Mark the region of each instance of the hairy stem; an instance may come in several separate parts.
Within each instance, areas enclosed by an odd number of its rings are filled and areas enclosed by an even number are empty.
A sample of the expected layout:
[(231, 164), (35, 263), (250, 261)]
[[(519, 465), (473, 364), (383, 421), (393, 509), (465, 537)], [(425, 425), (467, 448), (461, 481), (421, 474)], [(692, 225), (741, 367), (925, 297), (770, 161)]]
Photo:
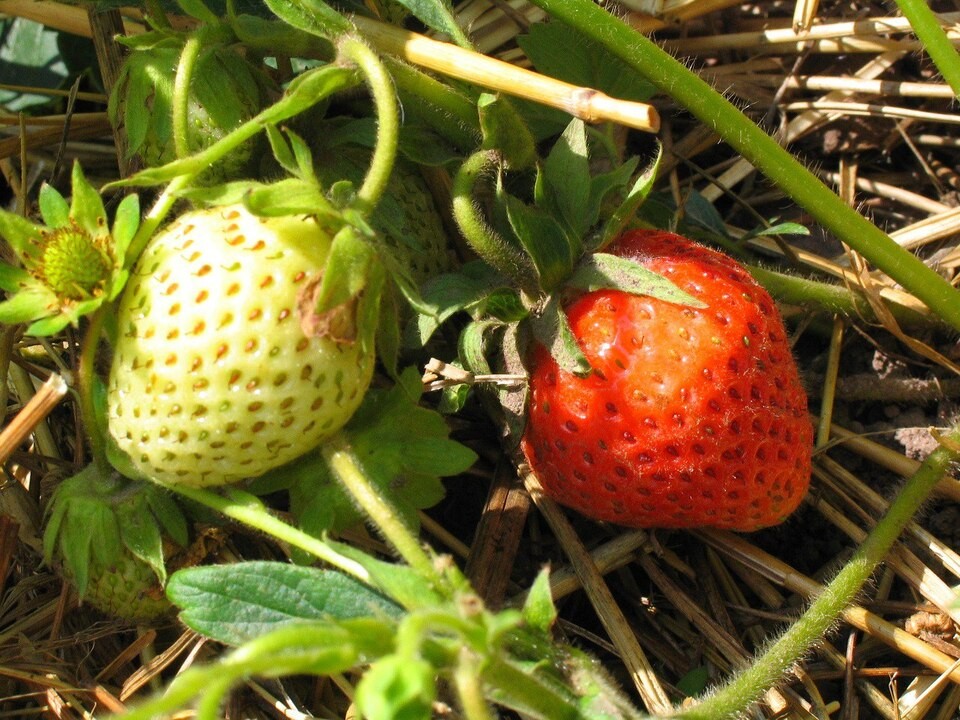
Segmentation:
[(228, 491), (228, 496), (224, 496), (203, 488), (172, 485), (169, 489), (187, 498), (216, 511), (230, 518), (300, 549), (368, 584), (372, 582), (369, 573), (358, 563), (340, 554), (324, 541), (308, 534), (284, 522), (273, 515), (259, 499), (254, 496), (235, 489)]
[(363, 42), (355, 37), (347, 36), (339, 44), (340, 53), (356, 65), (362, 73), (374, 100), (377, 122), (377, 136), (375, 149), (365, 178), (357, 193), (363, 211), (369, 213), (376, 205), (386, 188), (394, 165), (397, 149), (400, 123), (397, 98), (392, 78), (376, 54)]
[(532, 294), (538, 294), (537, 288), (531, 286), (531, 278), (535, 277), (529, 259), (517, 248), (511, 245), (486, 222), (476, 201), (475, 191), (480, 178), (495, 168), (498, 158), (494, 151), (480, 150), (464, 161), (454, 178), (452, 191), (453, 197), (453, 216), (464, 237), (478, 255), (488, 263), (508, 277), (520, 288)]
[(910, 23), (919, 40), (943, 77), (956, 94), (960, 98), (960, 56), (945, 32), (936, 15), (926, 0), (896, 0), (898, 7)]
[(793, 198), (826, 228), (926, 304), (954, 328), (960, 330), (960, 292), (917, 257), (900, 247), (885, 233), (842, 200), (789, 152), (704, 81), (650, 40), (610, 14), (591, 0), (530, 0), (537, 6), (599, 43), (687, 109)]
[(441, 574), (417, 537), (385, 496), (367, 476), (347, 436), (339, 432), (321, 447), (321, 454), (330, 470), (383, 536), (394, 547), (404, 560), (424, 578), (436, 584), (441, 581)]
[(960, 425), (945, 437), (942, 445), (929, 456), (909, 480), (853, 556), (798, 620), (745, 670), (716, 692), (691, 709), (679, 712), (676, 717), (686, 720), (710, 720), (739, 716), (768, 689), (780, 682), (791, 667), (802, 659), (810, 650), (835, 624), (860, 591), (864, 584), (884, 560), (899, 536), (958, 457), (957, 445), (960, 441)]
[(190, 87), (199, 56), (203, 48), (200, 36), (191, 34), (186, 41), (182, 50), (174, 80), (172, 99), (172, 122), (175, 156), (180, 159), (189, 155), (189, 136), (190, 110), (189, 105)]
[(93, 462), (99, 469), (105, 469), (110, 466), (107, 459), (106, 442), (101, 431), (101, 424), (97, 422), (94, 399), (96, 382), (96, 360), (100, 339), (109, 305), (103, 305), (90, 316), (88, 326), (83, 339), (79, 361), (78, 384), (79, 404), (83, 425), (87, 430)]

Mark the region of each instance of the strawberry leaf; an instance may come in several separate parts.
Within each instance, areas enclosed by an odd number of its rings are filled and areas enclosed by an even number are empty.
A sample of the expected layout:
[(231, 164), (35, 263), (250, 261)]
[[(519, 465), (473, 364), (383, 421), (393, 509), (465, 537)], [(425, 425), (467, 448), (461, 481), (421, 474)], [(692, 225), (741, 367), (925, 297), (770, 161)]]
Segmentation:
[(569, 286), (589, 291), (604, 289), (615, 289), (633, 294), (653, 297), (677, 304), (695, 307), (707, 307), (704, 303), (680, 289), (668, 279), (647, 269), (635, 261), (606, 253), (594, 253), (585, 257), (568, 281)]
[(292, 622), (353, 619), (372, 616), (384, 621), (400, 617), (401, 609), (381, 594), (348, 576), (334, 571), (267, 561), (253, 561), (226, 565), (190, 568), (178, 571), (171, 576), (167, 588), (167, 596), (181, 609), (180, 620), (198, 633), (228, 645), (239, 645)]
[[(418, 526), (417, 510), (434, 505), (443, 497), (444, 489), (439, 477), (458, 474), (471, 466), (477, 457), (472, 451), (449, 438), (449, 429), (440, 414), (419, 405), (422, 389), (419, 373), (412, 366), (402, 373), (392, 389), (372, 389), (343, 431), (368, 477), (377, 484), (401, 514), (414, 526)], [(288, 480), (292, 511), (306, 531), (316, 534), (330, 530), (339, 531), (355, 525), (362, 520), (362, 515), (326, 468), (318, 453), (314, 453), (276, 472), (266, 481), (274, 484)]]
[(450, 3), (444, 0), (396, 0), (397, 3), (405, 7), (418, 19), (431, 29), (455, 39), (462, 36), (462, 31), (456, 21)]
[(293, 27), (311, 34), (326, 38), (345, 33), (350, 32), (352, 28), (349, 22), (345, 17), (321, 0), (264, 0), (267, 7), (282, 20)]
[(541, 311), (530, 315), (531, 328), (535, 337), (550, 353), (561, 369), (581, 377), (587, 377), (593, 370), (579, 345), (573, 333), (557, 295), (550, 295)]

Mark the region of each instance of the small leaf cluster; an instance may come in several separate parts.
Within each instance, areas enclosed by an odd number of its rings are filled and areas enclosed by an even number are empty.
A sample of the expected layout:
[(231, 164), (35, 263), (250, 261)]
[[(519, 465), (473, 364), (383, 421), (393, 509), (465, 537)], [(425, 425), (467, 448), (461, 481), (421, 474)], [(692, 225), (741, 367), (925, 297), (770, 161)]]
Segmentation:
[[(186, 518), (168, 491), (148, 482), (127, 479), (115, 471), (92, 464), (59, 484), (48, 505), (43, 542), (45, 562), (58, 568), (75, 586), (81, 599), (87, 599), (104, 612), (130, 619), (149, 619), (170, 605), (162, 602), (162, 594), (155, 600), (144, 596), (152, 588), (161, 588), (167, 577), (167, 554), (173, 547), (186, 547), (189, 533)], [(127, 598), (109, 589), (111, 585), (129, 588), (131, 594)]]

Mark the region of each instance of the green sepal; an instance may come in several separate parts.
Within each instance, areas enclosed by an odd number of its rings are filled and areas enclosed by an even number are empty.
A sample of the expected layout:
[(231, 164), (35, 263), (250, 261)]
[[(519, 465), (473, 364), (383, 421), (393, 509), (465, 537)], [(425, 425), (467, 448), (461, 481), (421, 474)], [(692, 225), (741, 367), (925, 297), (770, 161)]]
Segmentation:
[(334, 236), (327, 259), (320, 288), (317, 296), (315, 309), (316, 313), (323, 313), (348, 302), (359, 295), (366, 284), (370, 266), (374, 259), (374, 252), (369, 243), (361, 236), (356, 227), (349, 225), (343, 228)]
[(544, 567), (538, 574), (525, 599), (522, 610), (523, 620), (527, 627), (545, 633), (549, 632), (556, 620), (558, 615), (551, 593), (549, 568)]
[(164, 554), (162, 533), (155, 518), (146, 513), (134, 512), (122, 512), (115, 515), (119, 526), (119, 535), (123, 545), (136, 557), (147, 564), (153, 570), (161, 584), (166, 582), (167, 576)]
[(70, 216), (70, 204), (58, 190), (48, 183), (43, 183), (38, 195), (38, 204), (41, 216), (45, 225), (51, 228), (65, 227), (69, 224)]
[(594, 291), (604, 289), (615, 289), (635, 295), (648, 296), (676, 304), (700, 308), (706, 307), (706, 304), (682, 290), (666, 278), (629, 259), (606, 253), (594, 253), (584, 257), (568, 281), (568, 286), (588, 291)]
[(555, 220), (553, 215), (544, 209), (526, 204), (507, 193), (503, 193), (502, 198), (506, 205), (508, 219), (517, 238), (532, 261), (538, 277), (539, 286), (544, 292), (549, 293), (559, 287), (573, 270), (574, 263), (579, 255), (580, 241), (567, 231)]
[(592, 371), (591, 366), (579, 345), (557, 295), (550, 295), (540, 311), (530, 315), (530, 325), (534, 336), (539, 343), (546, 347), (557, 364), (562, 370), (581, 377), (587, 377)]
[(30, 324), (25, 330), (25, 334), (29, 336), (40, 337), (47, 337), (52, 336), (58, 333), (69, 325), (75, 324), (79, 318), (79, 314), (75, 315), (69, 314), (61, 314), (42, 318)]
[(107, 216), (103, 201), (99, 193), (86, 179), (79, 161), (75, 161), (72, 170), (72, 179), (70, 215), (79, 226), (87, 231), (92, 238), (108, 234)]
[(32, 259), (36, 258), (39, 250), (36, 241), (40, 238), (43, 228), (33, 223), (20, 215), (6, 211), (0, 209), (0, 234), (19, 258), (27, 263)]
[(319, 184), (313, 165), (313, 156), (307, 143), (296, 133), (291, 130), (287, 129), (282, 133), (275, 125), (271, 124), (266, 126), (266, 132), (274, 157), (283, 168), (293, 176)]
[[(537, 200), (552, 215), (562, 219), (571, 236), (578, 239), (583, 237), (592, 223), (588, 210), (591, 193), (591, 181), (588, 144), (585, 126), (581, 120), (573, 119), (553, 146), (542, 167), (542, 178), (538, 185), (539, 190)], [(573, 247), (574, 255), (578, 256), (581, 248)]]
[[(140, 224), (140, 205), (139, 198), (135, 193), (125, 196), (116, 208), (112, 230), (114, 253), (121, 266), (125, 268), (132, 265), (136, 258), (126, 258), (127, 252)], [(111, 299), (116, 295), (111, 295)]]
[(255, 214), (262, 216), (281, 216), (299, 214), (314, 215), (323, 220), (339, 219), (339, 213), (327, 198), (320, 187), (315, 182), (294, 178), (286, 178), (273, 183), (258, 185), (251, 184), (249, 192), (243, 199), (246, 206)]
[(29, 273), (21, 268), (16, 267), (0, 262), (0, 289), (12, 293), (20, 290), (33, 279)]
[(653, 189), (663, 155), (663, 146), (658, 142), (656, 155), (643, 171), (637, 178), (624, 198), (605, 223), (596, 250), (602, 250), (615, 240), (633, 219), (637, 211), (647, 198)]
[(482, 148), (496, 150), (505, 169), (517, 171), (533, 167), (537, 158), (534, 138), (511, 102), (498, 95), (484, 93), (478, 98), (477, 105), (482, 135)]
[(27, 287), (21, 290), (7, 300), (0, 303), (0, 324), (14, 324), (30, 322), (47, 314), (58, 304), (56, 296), (43, 286), (36, 284)]

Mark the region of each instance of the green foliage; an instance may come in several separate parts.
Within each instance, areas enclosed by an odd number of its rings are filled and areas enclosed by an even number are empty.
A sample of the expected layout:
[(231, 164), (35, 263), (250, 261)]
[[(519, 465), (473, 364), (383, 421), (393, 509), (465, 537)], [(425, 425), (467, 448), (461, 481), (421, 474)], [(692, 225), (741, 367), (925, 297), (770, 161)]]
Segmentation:
[[(400, 375), (396, 385), (388, 389), (372, 389), (343, 431), (367, 475), (386, 495), (409, 524), (418, 526), (417, 510), (435, 505), (445, 493), (439, 477), (456, 475), (472, 465), (476, 457), (472, 451), (448, 437), (449, 430), (440, 414), (419, 405), (422, 389), (416, 368), (409, 368)], [(340, 531), (358, 523), (363, 517), (352, 500), (340, 486), (320, 455), (313, 453), (273, 473), (254, 488), (289, 487), (292, 511), (303, 529), (318, 535), (325, 531)]]

